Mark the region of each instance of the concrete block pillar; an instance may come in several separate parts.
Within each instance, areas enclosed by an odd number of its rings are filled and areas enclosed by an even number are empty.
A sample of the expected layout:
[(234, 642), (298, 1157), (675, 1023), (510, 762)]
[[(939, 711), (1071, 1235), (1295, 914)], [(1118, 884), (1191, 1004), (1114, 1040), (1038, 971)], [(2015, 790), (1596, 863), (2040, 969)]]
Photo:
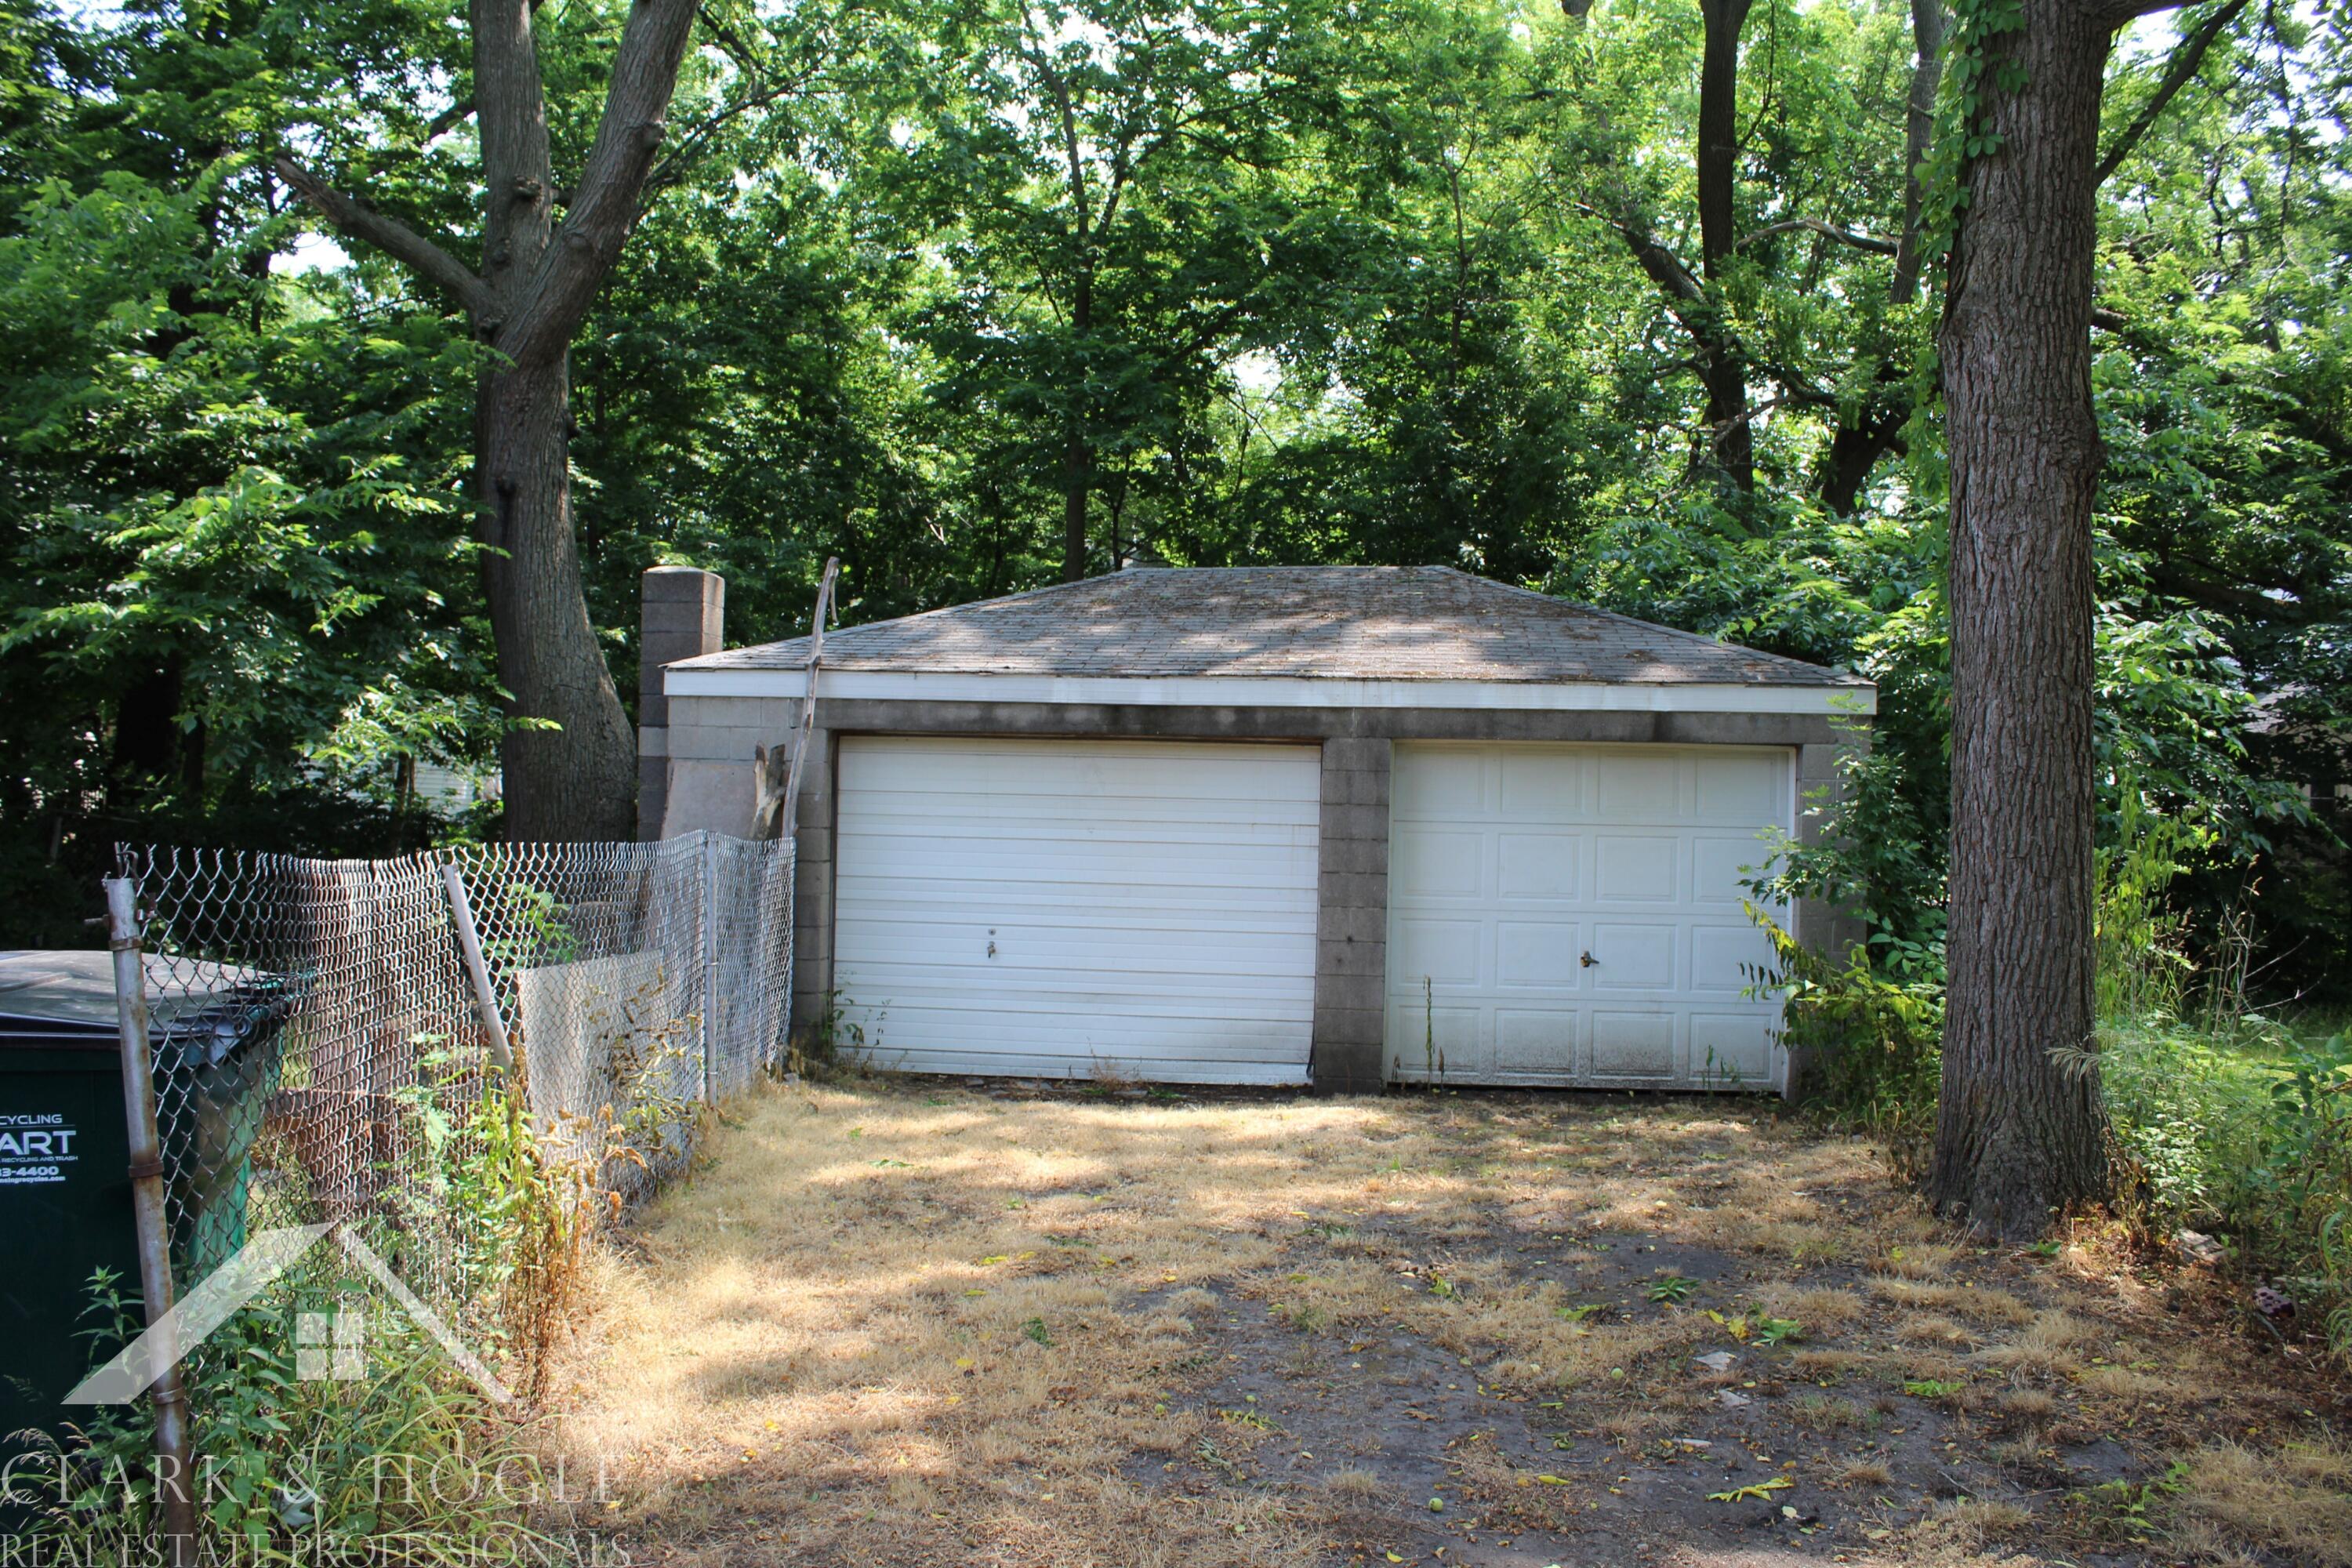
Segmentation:
[(723, 642), (724, 579), (715, 573), (682, 566), (657, 566), (644, 572), (641, 582), (638, 834), (642, 841), (660, 837), (668, 793), (669, 725), (668, 702), (662, 685), (663, 668), (670, 662), (719, 651)]
[(1377, 1093), (1384, 1082), (1385, 980), (1391, 742), (1386, 739), (1331, 738), (1322, 743), (1318, 946), (1312, 1033), (1312, 1081), (1324, 1093)]

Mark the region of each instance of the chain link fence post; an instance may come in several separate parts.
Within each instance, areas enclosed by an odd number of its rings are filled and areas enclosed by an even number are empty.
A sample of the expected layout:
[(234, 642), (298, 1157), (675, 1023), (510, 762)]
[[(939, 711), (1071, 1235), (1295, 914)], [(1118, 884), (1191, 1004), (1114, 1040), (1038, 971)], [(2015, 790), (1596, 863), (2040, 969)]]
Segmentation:
[(191, 1440), (176, 1335), (167, 1318), (174, 1302), (170, 1237), (165, 1208), (165, 1167), (159, 1129), (136, 879), (126, 876), (105, 879), (133, 1199), (134, 1223), (145, 1318), (151, 1331), (158, 1332), (162, 1373), (152, 1386), (156, 1490), (173, 1568), (185, 1568), (193, 1560), (195, 1542)]
[(706, 1104), (715, 1104), (718, 1098), (716, 1076), (719, 979), (719, 842), (718, 837), (707, 829), (702, 831), (700, 861), (704, 899), (700, 937), (704, 962), (703, 990), (703, 1098)]
[(514, 1064), (510, 1040), (483, 956), (477, 923), (462, 875), (457, 864), (446, 862), (439, 868), (453, 916), (454, 925), (479, 1020), (494, 1067), (510, 1081)]

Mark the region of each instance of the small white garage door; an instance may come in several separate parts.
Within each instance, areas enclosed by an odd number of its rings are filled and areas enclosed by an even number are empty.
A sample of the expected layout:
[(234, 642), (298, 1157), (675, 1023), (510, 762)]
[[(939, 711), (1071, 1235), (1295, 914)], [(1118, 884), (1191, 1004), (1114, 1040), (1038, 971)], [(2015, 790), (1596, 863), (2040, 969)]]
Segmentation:
[(1743, 870), (1769, 858), (1766, 834), (1792, 823), (1795, 753), (1785, 748), (1399, 744), (1393, 761), (1387, 1041), (1395, 1075), (1460, 1081), (1595, 1086), (1779, 1087), (1778, 1001), (1745, 994), (1770, 957), (1769, 942), (1743, 912)]
[(1316, 746), (848, 736), (839, 748), (835, 977), (845, 1018), (864, 1032), (866, 1058), (877, 1067), (912, 1071), (1088, 1077), (1106, 1069), (1145, 1080), (1286, 1085), (1306, 1081), (1311, 1034), (1319, 820), (1319, 752)]

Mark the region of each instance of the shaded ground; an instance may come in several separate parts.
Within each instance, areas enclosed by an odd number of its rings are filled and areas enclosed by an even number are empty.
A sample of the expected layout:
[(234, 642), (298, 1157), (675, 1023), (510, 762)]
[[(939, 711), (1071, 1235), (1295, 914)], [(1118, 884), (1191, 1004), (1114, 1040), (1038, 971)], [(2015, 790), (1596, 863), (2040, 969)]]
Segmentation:
[(1861, 1142), (1811, 1136), (1758, 1102), (1451, 1094), (1349, 1100), (1153, 1098), (914, 1084), (773, 1091), (723, 1132), (711, 1167), (655, 1206), (607, 1284), (599, 1331), (580, 1351), (562, 1441), (574, 1467), (603, 1465), (619, 1488), (600, 1513), (641, 1560), (904, 1564), (1450, 1563), (1488, 1565), (1955, 1562), (2352, 1563), (2352, 1457), (2330, 1436), (2349, 1411), (2306, 1357), (2241, 1337), (2210, 1280), (2135, 1270), (2099, 1236), (2044, 1252), (1974, 1249), (1918, 1213)]

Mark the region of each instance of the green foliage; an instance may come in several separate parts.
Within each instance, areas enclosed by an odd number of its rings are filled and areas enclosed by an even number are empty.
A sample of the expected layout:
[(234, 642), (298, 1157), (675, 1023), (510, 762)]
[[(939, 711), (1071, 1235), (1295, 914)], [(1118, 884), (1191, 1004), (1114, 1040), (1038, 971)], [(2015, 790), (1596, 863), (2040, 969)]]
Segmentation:
[(1750, 905), (1773, 944), (1780, 979), (1789, 994), (1782, 1028), (1792, 1060), (1808, 1064), (1811, 1096), (1837, 1118), (1867, 1130), (1880, 1139), (1899, 1169), (1912, 1175), (1922, 1173), (1932, 1131), (1939, 1081), (1942, 1000), (1940, 949), (1931, 955), (1895, 955), (1895, 972), (1882, 972), (1873, 942), (1856, 945), (1842, 964), (1798, 942), (1793, 935)]
[[(532, 1527), (531, 1513), (559, 1489), (515, 1430), (403, 1313), (367, 1308), (372, 1284), (330, 1250), (316, 1252), (222, 1324), (183, 1365), (198, 1467), (197, 1508), (207, 1547), (273, 1562), (391, 1545), (424, 1563), (526, 1559), (561, 1547)], [(13, 1478), (46, 1550), (83, 1561), (110, 1561), (128, 1539), (149, 1539), (161, 1524), (152, 1467), (153, 1435), (151, 1407), (103, 1405), (62, 1449), (52, 1445), (17, 1466)], [(304, 1378), (292, 1348), (298, 1313), (364, 1312), (354, 1376)], [(102, 1274), (92, 1285), (94, 1360), (110, 1353), (138, 1328), (115, 1280)]]
[(1666, 1274), (1653, 1279), (1645, 1288), (1645, 1295), (1652, 1302), (1667, 1305), (1678, 1305), (1685, 1302), (1699, 1282), (1675, 1274)]
[(2103, 1037), (2105, 1077), (2118, 1138), (2129, 1155), (2149, 1225), (2166, 1236), (2184, 1226), (2212, 1232), (2232, 1247), (2235, 1265), (2256, 1277), (2274, 1277), (2313, 1313), (2339, 1353), (2352, 1354), (2352, 1034), (2316, 1040), (2255, 1016), (2222, 1033), (2181, 1024), (2116, 1027)]

